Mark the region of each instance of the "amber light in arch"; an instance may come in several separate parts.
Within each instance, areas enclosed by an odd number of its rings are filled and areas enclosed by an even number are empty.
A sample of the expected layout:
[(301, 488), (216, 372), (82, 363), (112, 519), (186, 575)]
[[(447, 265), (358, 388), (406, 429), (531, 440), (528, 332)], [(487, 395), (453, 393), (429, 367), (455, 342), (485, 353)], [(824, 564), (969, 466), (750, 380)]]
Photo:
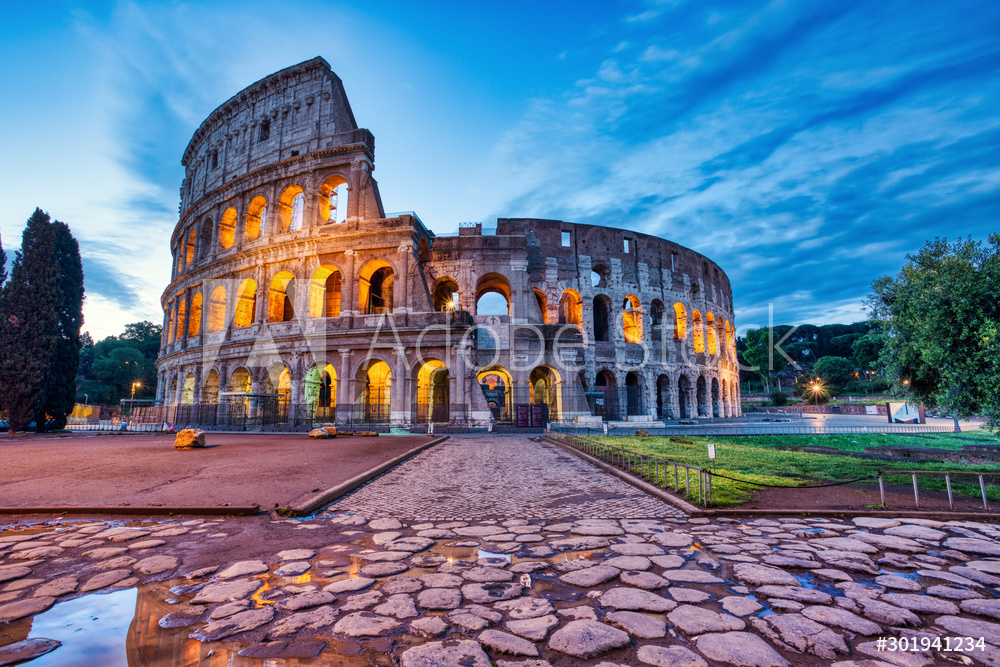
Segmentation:
[(219, 222), (219, 243), (222, 249), (228, 249), (234, 245), (236, 236), (236, 228), (237, 212), (234, 207), (230, 207), (225, 210)]
[(629, 295), (625, 297), (623, 305), (623, 313), (622, 317), (625, 341), (629, 343), (640, 343), (643, 337), (641, 307), (639, 299), (633, 295)]

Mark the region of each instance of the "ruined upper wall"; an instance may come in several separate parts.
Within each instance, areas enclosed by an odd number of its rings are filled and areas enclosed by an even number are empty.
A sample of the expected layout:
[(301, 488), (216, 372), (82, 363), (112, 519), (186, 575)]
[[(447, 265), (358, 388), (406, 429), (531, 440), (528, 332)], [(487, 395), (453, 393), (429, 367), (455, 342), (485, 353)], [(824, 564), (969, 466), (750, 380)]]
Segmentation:
[(246, 88), (213, 111), (194, 134), (183, 155), (182, 163), (186, 168), (181, 190), (181, 213), (205, 194), (236, 177), (272, 163), (318, 150), (356, 143), (365, 143), (372, 152), (374, 140), (368, 131), (359, 131), (342, 83), (323, 58), (317, 57), (267, 76)]

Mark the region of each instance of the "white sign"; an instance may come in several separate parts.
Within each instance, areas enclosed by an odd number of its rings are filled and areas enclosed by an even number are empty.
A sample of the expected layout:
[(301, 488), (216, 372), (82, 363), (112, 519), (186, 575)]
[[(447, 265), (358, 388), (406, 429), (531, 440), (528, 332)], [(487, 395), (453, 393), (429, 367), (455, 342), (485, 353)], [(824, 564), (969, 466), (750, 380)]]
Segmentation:
[(716, 459), (716, 446), (712, 443), (708, 443), (708, 459)]

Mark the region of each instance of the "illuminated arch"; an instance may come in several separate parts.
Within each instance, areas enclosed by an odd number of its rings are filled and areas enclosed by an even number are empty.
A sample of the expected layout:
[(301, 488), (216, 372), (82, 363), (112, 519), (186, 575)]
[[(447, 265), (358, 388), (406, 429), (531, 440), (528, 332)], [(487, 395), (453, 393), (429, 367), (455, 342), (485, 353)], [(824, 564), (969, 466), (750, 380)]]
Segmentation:
[(255, 320), (256, 308), (256, 295), (257, 287), (256, 283), (253, 279), (247, 278), (241, 283), (238, 290), (233, 322), (234, 328), (243, 328), (251, 326)]
[(202, 403), (214, 404), (218, 403), (220, 387), (220, 380), (218, 372), (214, 369), (208, 372), (203, 386), (201, 398)]
[(307, 372), (305, 382), (305, 402), (311, 409), (314, 417), (331, 419), (335, 417), (337, 402), (337, 373), (333, 366), (329, 363), (322, 365), (314, 365)]
[(359, 303), (365, 314), (380, 314), (384, 312), (393, 312), (393, 290), (395, 274), (392, 265), (384, 260), (376, 259), (368, 262), (363, 266), (359, 276)]
[(390, 366), (384, 361), (376, 359), (368, 359), (361, 365), (356, 376), (360, 390), (358, 395), (363, 421), (371, 423), (377, 423), (388, 422), (390, 415), (390, 402), (392, 378), (392, 372)]
[(226, 289), (224, 285), (219, 285), (214, 288), (211, 294), (209, 301), (209, 309), (207, 326), (209, 334), (222, 331), (225, 326), (227, 299)]
[(442, 277), (435, 284), (433, 297), (434, 301), (433, 306), (435, 311), (439, 312), (459, 310), (459, 287), (456, 281), (449, 277)]
[(193, 264), (195, 260), (196, 244), (196, 230), (192, 227), (187, 236), (187, 240), (185, 246), (185, 267), (190, 268)]
[(310, 282), (309, 305), (309, 316), (315, 318), (328, 317), (339, 317), (341, 312), (342, 286), (341, 272), (334, 266), (322, 265), (313, 272)]
[(348, 186), (347, 181), (344, 177), (335, 174), (328, 177), (319, 188), (319, 211), (323, 224), (332, 224), (344, 222), (346, 218), (348, 199)]
[(495, 419), (504, 419), (510, 417), (513, 404), (513, 387), (512, 376), (506, 368), (498, 365), (491, 365), (480, 370), (477, 374), (477, 379), (486, 401)]
[(532, 370), (529, 376), (530, 394), (530, 403), (537, 405), (545, 405), (548, 414), (542, 417), (545, 422), (560, 419), (561, 398), (559, 389), (560, 379), (559, 372), (549, 366), (539, 366)]
[(280, 197), (278, 206), (279, 214), (279, 228), (282, 233), (297, 230), (302, 227), (304, 211), (304, 193), (301, 187), (293, 184), (285, 188)]
[(687, 331), (687, 313), (685, 308), (679, 301), (673, 305), (674, 313), (674, 338), (677, 340), (682, 340), (685, 338)]
[(253, 241), (259, 239), (266, 228), (267, 206), (267, 201), (265, 197), (261, 195), (257, 195), (249, 203), (245, 217), (244, 228), (244, 237), (245, 241)]
[(288, 271), (279, 271), (272, 279), (268, 293), (268, 300), (267, 321), (272, 322), (282, 322), (294, 320), (295, 315), (294, 311), (293, 274)]
[(548, 323), (547, 307), (547, 298), (542, 290), (536, 287), (533, 291), (540, 311), (541, 323), (546, 324)]
[(441, 361), (437, 359), (430, 359), (421, 364), (416, 376), (416, 394), (414, 398), (415, 408), (415, 417), (418, 422), (448, 422), (450, 413), (450, 391), (449, 372), (447, 366)]
[(185, 377), (181, 389), (181, 404), (190, 405), (194, 403), (194, 393), (196, 382), (194, 373), (189, 372)]
[(199, 291), (192, 296), (191, 303), (191, 308), (188, 329), (188, 336), (193, 337), (199, 335), (201, 329), (202, 307), (203, 300), (202, 293)]
[(251, 375), (247, 369), (243, 367), (238, 367), (231, 373), (227, 390), (231, 392), (250, 393), (252, 389)]
[(717, 354), (717, 335), (715, 319), (713, 313), (707, 311), (706, 319), (707, 350), (709, 354)]
[(701, 314), (698, 310), (692, 310), (692, 317), (693, 344), (695, 353), (705, 353), (704, 330)]
[(198, 255), (199, 260), (207, 259), (211, 255), (212, 249), (213, 227), (213, 221), (209, 218), (205, 218), (201, 225), (200, 241)]
[(183, 294), (177, 296), (176, 322), (176, 326), (174, 327), (175, 341), (181, 340), (185, 338), (186, 312), (186, 301)]
[(236, 236), (236, 230), (237, 212), (234, 207), (228, 207), (224, 212), (219, 223), (219, 244), (221, 249), (228, 249), (234, 245)]
[(582, 305), (582, 299), (577, 291), (570, 289), (564, 291), (559, 303), (559, 324), (573, 324), (581, 326), (583, 322)]
[(632, 343), (641, 343), (643, 338), (643, 332), (641, 308), (641, 304), (638, 298), (633, 295), (629, 295), (624, 298), (622, 319), (625, 342)]

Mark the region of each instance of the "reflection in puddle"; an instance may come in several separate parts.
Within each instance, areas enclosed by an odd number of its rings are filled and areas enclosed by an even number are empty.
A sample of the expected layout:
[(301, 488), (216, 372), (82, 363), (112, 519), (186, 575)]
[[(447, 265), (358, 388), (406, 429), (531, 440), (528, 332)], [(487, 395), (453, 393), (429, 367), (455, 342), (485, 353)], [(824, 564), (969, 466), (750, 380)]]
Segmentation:
[(31, 662), (31, 666), (86, 667), (97, 665), (104, 667), (129, 666), (126, 648), (126, 640), (136, 609), (137, 589), (129, 589), (101, 595), (91, 595), (60, 603), (31, 620), (30, 638), (44, 638), (59, 640), (63, 645), (54, 651)]

